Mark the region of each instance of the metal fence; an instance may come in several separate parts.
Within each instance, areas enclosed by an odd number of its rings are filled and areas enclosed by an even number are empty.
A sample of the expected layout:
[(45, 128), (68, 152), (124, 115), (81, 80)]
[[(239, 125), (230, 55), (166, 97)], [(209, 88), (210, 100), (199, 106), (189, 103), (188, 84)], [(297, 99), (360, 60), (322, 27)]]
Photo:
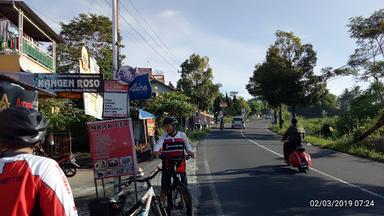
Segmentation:
[(35, 44), (31, 41), (24, 37), (22, 37), (21, 53), (19, 49), (18, 49), (20, 41), (19, 36), (14, 34), (9, 33), (0, 35), (0, 53), (3, 54), (22, 53), (46, 67), (52, 71), (54, 71), (55, 70), (54, 65), (54, 60), (52, 56), (45, 52), (41, 49)]
[(43, 146), (44, 149), (47, 154), (52, 156), (57, 155), (64, 155), (71, 154), (72, 152), (72, 138), (70, 133), (49, 133), (47, 136), (46, 141)]

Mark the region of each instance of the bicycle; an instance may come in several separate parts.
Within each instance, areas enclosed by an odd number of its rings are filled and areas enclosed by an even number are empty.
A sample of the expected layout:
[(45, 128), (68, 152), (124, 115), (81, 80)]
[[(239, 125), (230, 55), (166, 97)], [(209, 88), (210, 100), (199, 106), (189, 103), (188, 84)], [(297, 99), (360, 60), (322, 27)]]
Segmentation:
[(115, 198), (110, 199), (109, 204), (110, 202), (110, 208), (113, 209), (113, 215), (134, 216), (134, 215), (143, 216), (151, 215), (160, 216), (167, 216), (167, 212), (158, 195), (156, 195), (152, 186), (151, 181), (162, 169), (158, 168), (156, 172), (154, 172), (151, 176), (141, 179), (133, 177), (129, 178), (125, 183), (120, 184), (120, 186), (125, 187), (130, 185), (135, 182), (146, 183), (147, 187), (147, 190), (140, 200), (137, 201), (136, 204), (126, 211), (125, 206), (126, 200), (127, 198), (125, 194), (128, 193), (123, 190), (116, 195)]
[(163, 173), (166, 172), (172, 176), (172, 181), (170, 189), (167, 193), (167, 198), (166, 207), (168, 216), (172, 216), (172, 210), (177, 210), (183, 215), (191, 216), (194, 215), (193, 208), (192, 197), (187, 185), (183, 184), (181, 178), (181, 173), (176, 173), (176, 167), (179, 162), (190, 159), (190, 155), (177, 158), (173, 158), (167, 157), (163, 155), (159, 155), (161, 159), (167, 159), (172, 161), (172, 168), (165, 170), (164, 168), (162, 169)]

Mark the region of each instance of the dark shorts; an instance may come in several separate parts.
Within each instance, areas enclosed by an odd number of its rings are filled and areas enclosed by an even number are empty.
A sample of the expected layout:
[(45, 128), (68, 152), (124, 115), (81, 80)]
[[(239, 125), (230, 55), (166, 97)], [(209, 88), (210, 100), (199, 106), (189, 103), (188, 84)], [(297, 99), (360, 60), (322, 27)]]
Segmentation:
[[(164, 192), (168, 192), (171, 188), (172, 181), (172, 177), (170, 173), (168, 172), (162, 172), (161, 181), (161, 191)], [(188, 185), (187, 177), (185, 172), (183, 173), (177, 173), (177, 175), (180, 175), (181, 182), (186, 186)]]

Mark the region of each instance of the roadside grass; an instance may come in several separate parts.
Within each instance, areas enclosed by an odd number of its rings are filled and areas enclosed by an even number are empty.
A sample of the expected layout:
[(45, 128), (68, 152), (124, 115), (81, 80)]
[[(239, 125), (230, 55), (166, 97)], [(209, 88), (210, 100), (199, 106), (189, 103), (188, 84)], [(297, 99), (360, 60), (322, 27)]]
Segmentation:
[[(384, 162), (384, 152), (376, 150), (375, 146), (368, 144), (370, 143), (364, 142), (359, 144), (353, 143), (353, 139), (352, 135), (347, 135), (340, 138), (325, 138), (319, 135), (315, 135), (306, 135), (304, 141), (310, 143), (315, 146), (322, 148), (329, 149), (365, 158), (381, 162)], [(284, 125), (282, 129), (277, 126), (273, 127), (269, 124), (269, 129), (274, 132), (282, 136), (288, 127)]]
[(206, 129), (206, 128), (201, 130), (197, 130), (191, 131), (188, 135), (189, 139), (193, 142), (194, 142), (198, 141), (206, 136), (207, 136), (210, 131), (210, 129)]

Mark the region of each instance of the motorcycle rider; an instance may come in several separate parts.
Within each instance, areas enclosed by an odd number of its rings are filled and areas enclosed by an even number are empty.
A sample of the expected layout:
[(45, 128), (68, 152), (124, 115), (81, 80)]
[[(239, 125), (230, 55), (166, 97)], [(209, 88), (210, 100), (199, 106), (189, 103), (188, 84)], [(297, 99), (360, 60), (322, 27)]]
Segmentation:
[(220, 129), (223, 129), (224, 127), (224, 120), (223, 116), (220, 120)]
[(284, 135), (282, 139), (283, 145), (284, 155), (284, 159), (287, 164), (289, 164), (289, 156), (296, 148), (301, 146), (304, 139), (305, 133), (304, 129), (300, 127), (297, 125), (298, 121), (296, 117), (293, 117), (291, 121), (292, 125), (288, 128)]
[(50, 215), (61, 216), (76, 216), (77, 212), (74, 201), (71, 189), (66, 177), (63, 173), (57, 162), (49, 158), (37, 156), (43, 152), (41, 145), (44, 141), (48, 124), (47, 120), (40, 112), (22, 107), (11, 107), (0, 112), (0, 202), (1, 216), (8, 216)]

